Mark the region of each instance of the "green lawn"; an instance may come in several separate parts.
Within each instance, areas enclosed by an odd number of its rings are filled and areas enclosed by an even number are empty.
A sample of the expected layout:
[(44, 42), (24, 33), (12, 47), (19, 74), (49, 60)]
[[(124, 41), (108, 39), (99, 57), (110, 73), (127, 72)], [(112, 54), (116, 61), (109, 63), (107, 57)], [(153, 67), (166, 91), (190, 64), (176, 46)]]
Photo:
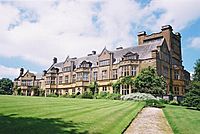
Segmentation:
[(145, 104), (141, 102), (122, 101), (106, 100), (73, 99), (61, 98), (50, 98), (34, 97), (12, 96), (0, 96), (0, 133), (3, 134), (13, 133), (18, 134), (48, 134), (69, 133), (76, 134), (80, 133), (85, 134), (89, 133), (108, 134), (114, 134), (121, 133), (124, 129), (131, 121), (142, 108)]
[(185, 107), (169, 105), (166, 105), (166, 108), (163, 109), (165, 115), (175, 134), (199, 134), (200, 132), (200, 111), (188, 109)]

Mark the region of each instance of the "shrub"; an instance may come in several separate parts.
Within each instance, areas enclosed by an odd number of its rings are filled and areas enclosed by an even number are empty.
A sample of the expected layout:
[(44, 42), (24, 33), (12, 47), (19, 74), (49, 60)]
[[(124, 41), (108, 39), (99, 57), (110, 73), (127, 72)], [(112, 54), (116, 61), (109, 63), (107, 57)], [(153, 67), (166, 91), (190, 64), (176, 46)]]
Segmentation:
[(92, 92), (91, 91), (88, 91), (84, 92), (81, 96), (81, 98), (93, 99), (94, 97)]
[(64, 94), (59, 96), (62, 98), (67, 98), (68, 95), (66, 94)]
[(64, 94), (59, 97), (68, 98), (74, 98), (78, 96), (79, 95), (71, 94), (73, 95), (66, 94)]
[(82, 95), (80, 94), (78, 95), (76, 95), (75, 98), (82, 98)]
[(193, 89), (190, 90), (186, 95), (184, 100), (184, 104), (189, 107), (194, 107), (198, 108), (198, 106), (200, 103), (200, 87), (194, 87), (193, 85)]
[(177, 101), (173, 100), (174, 101), (170, 101), (169, 104), (172, 105), (179, 105), (179, 103)]
[(132, 93), (130, 94), (121, 96), (121, 99), (124, 100), (132, 100), (136, 101), (145, 100), (152, 99), (156, 99), (153, 95), (145, 93)]
[(98, 100), (99, 99), (107, 99), (109, 97), (107, 97), (109, 93), (105, 92), (99, 92), (101, 93), (96, 96)]
[(160, 108), (164, 108), (165, 107), (161, 101), (153, 99), (150, 99), (146, 100), (146, 105), (145, 106), (155, 107)]
[(68, 98), (76, 98), (77, 95), (75, 94), (71, 94), (73, 95), (68, 95)]
[(116, 100), (120, 100), (121, 94), (115, 93), (111, 93), (113, 94), (108, 94), (107, 99)]
[(55, 94), (48, 94), (47, 97), (59, 97)]
[(165, 99), (159, 99), (159, 101), (163, 104), (169, 104), (169, 101)]

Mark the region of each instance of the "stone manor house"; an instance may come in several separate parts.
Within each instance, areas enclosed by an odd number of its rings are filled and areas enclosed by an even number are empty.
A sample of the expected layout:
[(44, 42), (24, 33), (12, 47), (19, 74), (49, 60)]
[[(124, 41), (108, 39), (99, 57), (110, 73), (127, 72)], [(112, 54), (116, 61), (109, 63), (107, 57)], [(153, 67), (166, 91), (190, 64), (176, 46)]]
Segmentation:
[[(178, 96), (181, 96), (185, 94), (185, 90), (187, 86), (190, 79), (190, 75), (188, 71), (184, 70), (184, 66), (182, 64), (181, 41), (181, 37), (180, 33), (173, 33), (173, 29), (170, 25), (166, 25), (161, 27), (161, 32), (155, 33), (148, 35), (144, 31), (138, 33), (138, 45), (133, 47), (125, 48), (119, 47), (114, 50), (110, 51), (105, 48), (98, 54), (94, 51), (86, 56), (77, 58), (75, 57), (73, 58), (67, 57), (65, 61), (57, 62), (57, 58), (53, 58), (53, 64), (46, 70), (44, 70), (43, 75), (38, 79), (35, 74), (28, 72), (24, 73), (22, 68), (19, 77), (14, 80), (14, 84), (21, 88), (24, 95), (30, 95), (35, 94), (29, 89), (35, 85), (44, 90), (46, 94), (54, 93), (61, 94), (81, 94), (88, 90), (88, 85), (94, 81), (98, 83), (98, 88), (99, 92), (108, 92), (113, 93), (112, 83), (116, 82), (119, 79), (124, 76), (130, 76), (135, 77), (141, 70), (150, 66), (155, 68), (158, 75), (162, 75), (166, 79), (167, 85), (167, 94), (169, 94), (170, 86), (173, 90), (173, 93)], [(130, 86), (125, 86), (121, 85), (120, 90), (120, 94), (125, 95), (134, 92), (134, 87)]]

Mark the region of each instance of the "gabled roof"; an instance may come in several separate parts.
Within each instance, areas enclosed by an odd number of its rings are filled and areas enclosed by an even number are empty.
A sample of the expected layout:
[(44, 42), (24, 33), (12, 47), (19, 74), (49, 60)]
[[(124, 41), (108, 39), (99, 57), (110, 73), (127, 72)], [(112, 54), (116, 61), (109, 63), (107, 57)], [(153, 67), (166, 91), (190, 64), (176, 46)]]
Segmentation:
[(14, 81), (19, 80), (20, 77), (25, 77), (28, 73), (31, 77), (35, 77), (37, 76), (33, 73), (29, 72), (29, 70), (27, 70), (24, 74), (20, 75), (16, 78), (13, 80), (16, 80)]
[(22, 77), (26, 76), (28, 73), (31, 77), (35, 77), (34, 73), (29, 72), (29, 70), (27, 70), (25, 74), (24, 72), (24, 76), (23, 74)]
[[(109, 52), (106, 48), (106, 46), (99, 55), (98, 54), (94, 55), (87, 56), (74, 59), (72, 58), (68, 58), (69, 61), (74, 61), (76, 68), (78, 68), (80, 64), (84, 61), (90, 62), (92, 63), (92, 67), (96, 67), (97, 66), (98, 56), (101, 55), (104, 50), (108, 51), (109, 53), (113, 53), (114, 58), (120, 60), (117, 60), (113, 63), (115, 64), (119, 62), (123, 56), (129, 52), (132, 52), (133, 54), (137, 53), (139, 55), (139, 59), (143, 60), (144, 59), (152, 58), (151, 56), (152, 54), (150, 53), (154, 50), (157, 50), (157, 47), (162, 45), (164, 41), (164, 38), (160, 40), (157, 40), (145, 43), (137, 46), (131, 47), (126, 48), (118, 50), (110, 51)], [(63, 65), (64, 62), (60, 62), (51, 66), (48, 70), (54, 67), (59, 69), (59, 71), (62, 71)]]
[(105, 46), (104, 49), (102, 51), (98, 56), (101, 56), (104, 51), (108, 52), (110, 55), (111, 51), (107, 50)]

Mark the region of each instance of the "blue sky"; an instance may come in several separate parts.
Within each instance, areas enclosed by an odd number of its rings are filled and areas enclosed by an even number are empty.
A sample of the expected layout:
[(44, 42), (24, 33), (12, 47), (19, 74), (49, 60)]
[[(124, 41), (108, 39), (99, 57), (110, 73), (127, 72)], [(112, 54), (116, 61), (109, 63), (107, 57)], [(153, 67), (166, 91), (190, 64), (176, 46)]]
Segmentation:
[(196, 0), (175, 0), (171, 1), (167, 0), (107, 0), (77, 0), (73, 1), (69, 0), (52, 0), (30, 1), (9, 1), (0, 0), (0, 52), (0, 78), (5, 77), (13, 79), (19, 74), (19, 68), (24, 67), (24, 68), (36, 73), (41, 73), (51, 65), (53, 57), (57, 57), (59, 61), (63, 61), (67, 56), (74, 57), (85, 56), (93, 50), (96, 50), (99, 54), (105, 46), (109, 49), (112, 50), (119, 46), (126, 47), (137, 45), (137, 33), (140, 31), (146, 31), (149, 35), (153, 32), (160, 32), (161, 26), (168, 24), (172, 26), (175, 32), (180, 32), (182, 37), (182, 46), (183, 64), (186, 70), (193, 72), (194, 63), (200, 56), (200, 7), (199, 9), (200, 1)]

